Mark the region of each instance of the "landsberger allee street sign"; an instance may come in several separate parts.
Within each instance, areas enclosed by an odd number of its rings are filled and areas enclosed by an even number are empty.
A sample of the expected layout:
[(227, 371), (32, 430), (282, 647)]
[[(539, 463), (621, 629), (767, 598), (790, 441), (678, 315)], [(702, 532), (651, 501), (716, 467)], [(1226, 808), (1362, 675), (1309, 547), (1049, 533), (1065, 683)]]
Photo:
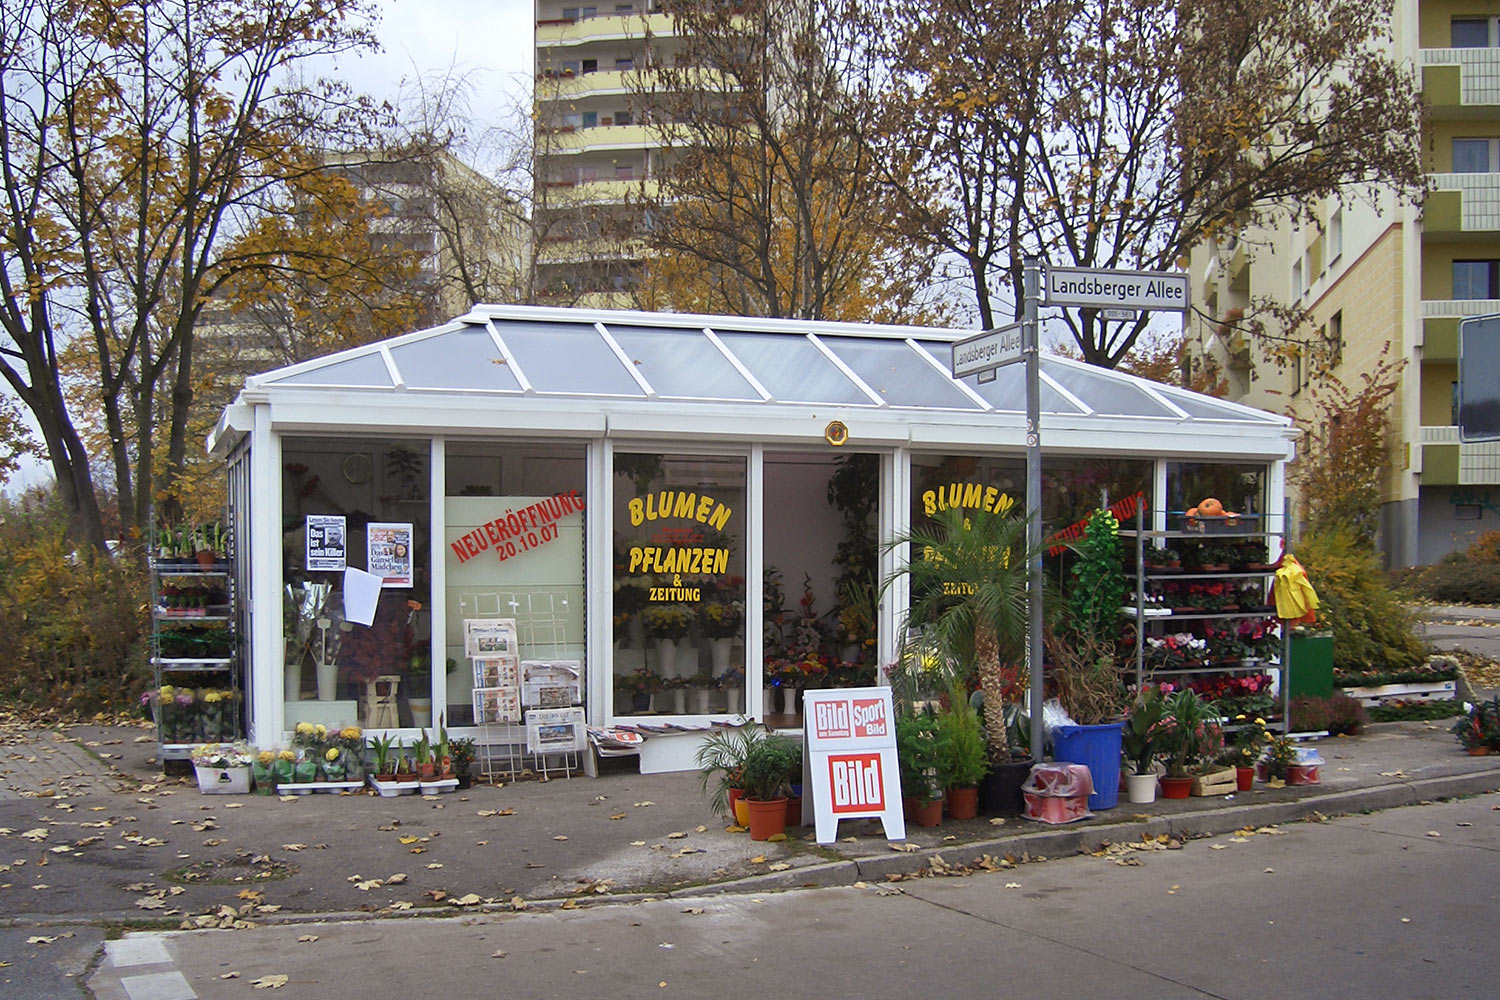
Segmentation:
[(1023, 360), (1023, 324), (1016, 323), (988, 331), (952, 344), (952, 370), (954, 379), (978, 373), (983, 381), (988, 381), (982, 376), (996, 369)]
[(1188, 308), (1189, 276), (1179, 272), (1131, 271), (1048, 267), (1045, 272), (1044, 303), (1050, 306), (1184, 312)]

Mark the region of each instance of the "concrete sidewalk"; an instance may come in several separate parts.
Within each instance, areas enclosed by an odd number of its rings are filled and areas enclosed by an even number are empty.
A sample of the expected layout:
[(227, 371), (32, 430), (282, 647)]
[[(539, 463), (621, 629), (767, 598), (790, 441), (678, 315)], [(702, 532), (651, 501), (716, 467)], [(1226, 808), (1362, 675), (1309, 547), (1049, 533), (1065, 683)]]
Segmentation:
[(633, 772), (474, 789), (437, 798), (316, 795), (292, 798), (201, 795), (191, 779), (163, 779), (153, 763), (150, 730), (84, 726), (16, 735), (0, 752), (0, 926), (132, 922), (174, 927), (182, 921), (280, 921), (360, 915), (435, 915), (486, 910), (545, 909), (609, 900), (845, 884), (926, 868), (939, 853), (947, 864), (966, 864), (987, 854), (996, 859), (1056, 857), (1150, 834), (1201, 835), (1339, 813), (1361, 812), (1500, 789), (1500, 757), (1466, 757), (1441, 722), (1375, 724), (1361, 737), (1322, 740), (1318, 746), (1325, 760), (1321, 784), (1138, 806), (1126, 804), (1063, 828), (1022, 820), (949, 822), (932, 829), (908, 827), (910, 851), (892, 848), (873, 821), (845, 822), (836, 845), (817, 846), (808, 827), (778, 844), (754, 843), (710, 814), (694, 773), (641, 776)]

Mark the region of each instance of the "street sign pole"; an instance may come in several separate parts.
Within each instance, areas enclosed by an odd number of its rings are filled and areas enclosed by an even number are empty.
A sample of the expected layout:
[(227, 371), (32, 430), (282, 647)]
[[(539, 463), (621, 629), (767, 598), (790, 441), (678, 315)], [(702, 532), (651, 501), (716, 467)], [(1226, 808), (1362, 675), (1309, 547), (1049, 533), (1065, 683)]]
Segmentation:
[[(1030, 618), (1028, 631), (1027, 662), (1030, 680), (1030, 743), (1033, 759), (1041, 761), (1044, 751), (1043, 704), (1044, 700), (1043, 659), (1043, 586), (1041, 506), (1042, 494), (1041, 446), (1040, 439), (1038, 298), (1041, 285), (1041, 259), (1035, 256), (1025, 256), (1023, 260), (1023, 346), (1026, 388), (1026, 497), (1028, 521), (1027, 546), (1029, 557), (1028, 589)], [(1004, 725), (1002, 711), (999, 724)]]

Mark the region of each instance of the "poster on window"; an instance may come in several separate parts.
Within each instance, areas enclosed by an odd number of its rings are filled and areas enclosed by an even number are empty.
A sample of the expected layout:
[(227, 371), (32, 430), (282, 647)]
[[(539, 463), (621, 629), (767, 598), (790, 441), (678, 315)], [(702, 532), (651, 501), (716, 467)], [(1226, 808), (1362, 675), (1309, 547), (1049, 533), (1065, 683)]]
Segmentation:
[(414, 561), (412, 544), (413, 528), (411, 523), (395, 523), (371, 522), (367, 527), (367, 572), (382, 578), (384, 588), (410, 588), (413, 584), (413, 571)]
[(343, 515), (321, 515), (309, 514), (306, 520), (305, 538), (306, 542), (306, 569), (311, 572), (343, 572), (346, 567), (347, 546), (346, 519)]

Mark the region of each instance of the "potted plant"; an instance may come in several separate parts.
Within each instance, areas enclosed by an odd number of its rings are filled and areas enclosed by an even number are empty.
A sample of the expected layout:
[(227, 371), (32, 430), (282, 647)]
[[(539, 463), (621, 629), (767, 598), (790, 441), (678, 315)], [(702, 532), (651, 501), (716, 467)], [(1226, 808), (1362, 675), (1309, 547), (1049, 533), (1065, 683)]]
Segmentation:
[(1173, 571), (1181, 568), (1181, 555), (1177, 550), (1166, 546), (1148, 546), (1144, 553), (1145, 565), (1155, 571)]
[(1207, 756), (1216, 752), (1223, 743), (1217, 715), (1209, 704), (1190, 688), (1181, 688), (1167, 699), (1168, 718), (1162, 724), (1163, 744), (1168, 760), (1167, 774), (1162, 780), (1163, 796), (1167, 798), (1186, 798), (1190, 794), (1193, 770)]
[(980, 790), (980, 808), (987, 813), (1019, 813), (1023, 805), (1020, 790), (1033, 762), (1028, 754), (1018, 759), (1012, 752), (1006, 724), (1006, 703), (1015, 703), (1024, 689), (1025, 636), (1029, 620), (1027, 522), (1011, 507), (1002, 512), (952, 509), (936, 512), (929, 527), (918, 528), (889, 544), (907, 555), (906, 561), (882, 583), (882, 592), (903, 575), (910, 581), (911, 601), (906, 627), (913, 640), (932, 645), (939, 657), (977, 674), (983, 698), (983, 721), (990, 772)]
[(466, 737), (460, 737), (452, 740), (450, 744), (453, 771), (458, 783), (458, 789), (467, 789), (471, 787), (472, 779), (470, 768), (476, 757), (476, 743), (474, 739)]
[(1295, 743), (1288, 736), (1280, 735), (1271, 738), (1267, 744), (1258, 766), (1258, 772), (1263, 772), (1264, 780), (1284, 783), (1291, 767), (1297, 763), (1297, 751)]
[(1451, 730), (1460, 745), (1471, 755), (1476, 756), (1489, 754), (1494, 750), (1500, 750), (1500, 695), (1488, 702), (1466, 703), (1467, 712), (1456, 721)]
[(1155, 800), (1157, 781), (1157, 756), (1160, 751), (1163, 724), (1168, 714), (1163, 693), (1158, 685), (1147, 685), (1135, 699), (1122, 731), (1122, 747), (1125, 758), (1130, 766), (1126, 779), (1128, 802), (1147, 805)]
[(710, 804), (714, 812), (742, 826), (748, 826), (748, 811), (744, 817), (738, 815), (736, 803), (744, 794), (744, 765), (750, 750), (758, 743), (766, 738), (765, 731), (752, 722), (741, 726), (714, 729), (700, 745), (695, 758), (699, 768), (700, 788), (710, 796)]
[(258, 753), (256, 759), (252, 765), (252, 777), (256, 792), (263, 795), (270, 795), (275, 789), (274, 768), (276, 756), (275, 752), (270, 750), (263, 750)]
[(755, 742), (746, 754), (743, 770), (743, 780), (749, 815), (749, 826), (752, 840), (767, 840), (785, 831), (786, 802), (794, 776), (800, 771), (801, 747), (790, 739), (769, 737)]
[(920, 826), (932, 827), (940, 824), (942, 816), (942, 785), (940, 775), (941, 757), (938, 740), (937, 720), (931, 713), (922, 712), (902, 712), (896, 719), (896, 743), (904, 804), (910, 818)]
[(436, 777), (436, 766), (432, 754), (432, 744), (426, 730), (421, 729), (419, 738), (413, 746), (414, 770), (419, 780), (429, 780)]
[(977, 815), (978, 787), (989, 769), (982, 727), (976, 712), (960, 687), (950, 692), (949, 705), (937, 716), (938, 769), (947, 798), (949, 818), (956, 820), (972, 819)]
[(1253, 787), (1256, 762), (1271, 739), (1264, 719), (1258, 716), (1252, 720), (1244, 714), (1237, 714), (1234, 721), (1240, 727), (1236, 733), (1230, 754), (1230, 762), (1236, 769), (1237, 791), (1250, 791)]

